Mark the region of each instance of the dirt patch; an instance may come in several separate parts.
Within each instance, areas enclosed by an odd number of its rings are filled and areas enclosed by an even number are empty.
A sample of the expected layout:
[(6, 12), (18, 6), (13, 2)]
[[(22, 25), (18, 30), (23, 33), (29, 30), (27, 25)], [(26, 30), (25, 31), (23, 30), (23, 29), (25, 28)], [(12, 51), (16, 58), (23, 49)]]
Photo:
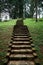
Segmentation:
[(2, 50), (3, 49), (0, 49), (0, 53)]

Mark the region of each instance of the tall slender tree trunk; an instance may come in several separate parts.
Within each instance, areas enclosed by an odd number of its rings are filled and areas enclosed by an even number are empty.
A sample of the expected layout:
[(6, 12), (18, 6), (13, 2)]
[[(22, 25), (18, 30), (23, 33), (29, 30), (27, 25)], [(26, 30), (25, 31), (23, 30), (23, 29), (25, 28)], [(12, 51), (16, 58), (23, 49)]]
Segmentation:
[(0, 14), (0, 21), (1, 19), (1, 12)]
[[(43, 7), (42, 6), (42, 10), (43, 12)], [(42, 19), (43, 17), (43, 13), (42, 14)]]
[(40, 18), (40, 7), (39, 9), (39, 20)]
[(36, 0), (35, 5), (36, 3), (36, 23), (38, 21), (37, 18), (37, 0)]
[(36, 23), (37, 21), (37, 5), (36, 7)]

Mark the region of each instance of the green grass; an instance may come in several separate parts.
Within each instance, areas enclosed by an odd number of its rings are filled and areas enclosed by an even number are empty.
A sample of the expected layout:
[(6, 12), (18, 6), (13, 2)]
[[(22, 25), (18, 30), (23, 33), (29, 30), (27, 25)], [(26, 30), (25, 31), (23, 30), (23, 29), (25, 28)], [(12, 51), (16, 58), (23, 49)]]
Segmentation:
[[(24, 22), (25, 26), (26, 24), (28, 28), (29, 29), (34, 41), (35, 41), (35, 44), (39, 45), (42, 44), (43, 46), (42, 41), (43, 43), (43, 22), (36, 22), (31, 19), (26, 19)], [(36, 43), (37, 40), (39, 42)]]
[(2, 25), (6, 26), (5, 25), (9, 26), (10, 24), (10, 26), (16, 24), (15, 20), (16, 21), (16, 19), (14, 20), (12, 20), (1, 22), (0, 20), (0, 26), (4, 26)]
[(41, 61), (40, 60), (41, 65), (43, 65), (43, 54), (41, 53), (40, 52), (40, 48), (38, 47), (42, 45), (43, 47), (43, 21), (34, 22), (36, 21), (33, 19), (25, 19), (24, 22), (25, 26), (26, 24), (30, 32), (34, 42), (35, 46), (35, 47), (37, 51), (38, 56)]
[(8, 44), (10, 43), (11, 35), (12, 35), (13, 27), (16, 23), (16, 20), (8, 20), (10, 21), (0, 22), (0, 65), (4, 65), (3, 64), (5, 60), (6, 53), (8, 48)]
[[(4, 65), (3, 64), (5, 60), (6, 53), (8, 48), (8, 44), (9, 44), (11, 40), (12, 30), (13, 32), (13, 27), (16, 23), (16, 20), (8, 20), (10, 21), (5, 22), (7, 21), (3, 22), (0, 22), (0, 62), (1, 60), (0, 65)], [(43, 56), (40, 52), (40, 48), (39, 47), (41, 44), (43, 47), (43, 21), (34, 22), (36, 21), (33, 19), (25, 19), (24, 22), (25, 26), (26, 24), (28, 28), (33, 39), (35, 46), (36, 49), (38, 54), (39, 59), (42, 60), (43, 60)], [(41, 65), (43, 65), (43, 62), (41, 60), (40, 64), (41, 62)]]

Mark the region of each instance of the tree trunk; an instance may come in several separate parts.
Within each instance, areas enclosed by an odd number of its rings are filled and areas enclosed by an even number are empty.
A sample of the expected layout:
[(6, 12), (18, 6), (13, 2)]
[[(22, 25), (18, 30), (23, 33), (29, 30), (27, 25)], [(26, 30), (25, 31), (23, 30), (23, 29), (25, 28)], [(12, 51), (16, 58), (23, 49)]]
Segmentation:
[(38, 21), (37, 18), (37, 0), (36, 0), (35, 5), (36, 3), (36, 23)]

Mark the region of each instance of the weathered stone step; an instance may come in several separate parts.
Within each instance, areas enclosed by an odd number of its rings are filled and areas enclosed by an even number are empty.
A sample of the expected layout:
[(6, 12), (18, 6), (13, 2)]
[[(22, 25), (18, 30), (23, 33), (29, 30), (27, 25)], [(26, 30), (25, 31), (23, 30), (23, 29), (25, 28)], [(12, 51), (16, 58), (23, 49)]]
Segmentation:
[(13, 45), (10, 43), (9, 46), (10, 47)]
[(16, 25), (15, 24), (14, 29), (19, 28), (25, 29), (24, 28), (27, 30), (28, 29), (26, 25), (21, 25), (23, 26), (19, 25), (20, 26)]
[(11, 52), (16, 53), (28, 53), (26, 52), (31, 53), (34, 52), (30, 49), (15, 49), (17, 50), (12, 49)]
[(28, 37), (32, 38), (31, 35), (26, 36), (28, 35), (23, 36), (25, 35), (13, 35), (11, 36), (17, 38), (15, 37), (19, 38), (17, 37), (22, 38), (22, 37), (25, 38), (30, 38)]
[(14, 34), (14, 36), (28, 36), (28, 34), (22, 34), (18, 33), (20, 34)]
[(35, 46), (27, 43), (11, 43), (10, 42), (9, 47), (13, 46), (16, 47), (32, 47), (30, 46), (34, 47)]
[(30, 42), (33, 43), (33, 40), (31, 38)]
[(17, 43), (28, 44), (32, 44), (34, 42), (28, 41), (24, 40), (26, 41), (18, 41), (20, 40), (16, 41), (11, 40), (10, 44), (11, 43)]
[(36, 52), (36, 50), (33, 46), (32, 48), (33, 52)]
[[(17, 53), (17, 52), (13, 53), (15, 52), (11, 52), (14, 54), (16, 53), (16, 54), (31, 54), (30, 52), (23, 52), (25, 53), (19, 52)], [(34, 52), (33, 51), (33, 55), (36, 59), (38, 57), (36, 53)], [(9, 51), (6, 55), (6, 57), (9, 57), (10, 56), (10, 52)]]
[[(15, 29), (15, 31), (12, 32), (18, 31), (19, 32), (19, 31), (26, 31), (26, 32), (29, 32), (28, 29), (25, 29), (25, 28), (21, 28), (20, 27)], [(18, 31), (18, 30), (20, 30)], [(24, 33), (22, 32), (22, 33)]]
[[(21, 31), (21, 32), (14, 32), (14, 33), (12, 33), (13, 35), (23, 35), (24, 36), (30, 35), (29, 33)], [(23, 32), (23, 33), (22, 32)]]
[(33, 61), (9, 61), (8, 65), (35, 65), (35, 62)]
[(13, 45), (14, 44), (16, 43), (17, 45), (17, 43), (20, 44), (22, 43), (23, 44), (27, 43), (25, 44), (31, 44), (30, 41), (12, 41)]
[(31, 46), (34, 47), (35, 46), (32, 42)]
[(31, 45), (12, 45), (12, 47), (31, 47)]
[(11, 48), (7, 48), (9, 49), (6, 51), (10, 52), (11, 50)]
[(31, 54), (18, 54), (14, 55), (16, 54), (11, 54), (9, 57), (10, 60), (30, 60), (34, 59), (34, 56)]
[(36, 59), (38, 56), (36, 52), (33, 52), (33, 55)]
[(16, 41), (20, 40), (18, 41), (22, 40), (23, 42), (23, 40), (26, 41), (24, 40), (28, 41), (33, 39), (31, 38), (12, 38), (12, 40), (18, 40)]
[(24, 28), (23, 30), (23, 28), (21, 29), (22, 28), (17, 29), (19, 28), (15, 29), (14, 33), (15, 32), (20, 32), (24, 33), (25, 32), (29, 33), (29, 31), (28, 30)]
[(23, 42), (28, 43), (33, 43), (33, 40), (11, 40), (10, 44), (11, 43), (19, 43), (17, 42), (21, 43), (25, 43)]
[(27, 31), (23, 30), (16, 30), (11, 34), (20, 34), (18, 33), (23, 34), (31, 34)]
[(11, 48), (14, 49), (31, 49), (31, 46), (18, 46), (12, 45)]
[(6, 55), (7, 59), (10, 55), (10, 52), (9, 51)]
[(20, 30), (20, 31), (24, 31), (29, 32), (27, 28), (21, 27), (17, 28), (19, 27), (16, 27), (15, 31), (12, 32), (14, 32)]
[(29, 36), (14, 36), (14, 38), (27, 38)]
[[(28, 51), (24, 52), (18, 52), (10, 51), (12, 55), (13, 54), (32, 54), (34, 52), (26, 52)], [(35, 55), (35, 57), (36, 57), (36, 56)]]

